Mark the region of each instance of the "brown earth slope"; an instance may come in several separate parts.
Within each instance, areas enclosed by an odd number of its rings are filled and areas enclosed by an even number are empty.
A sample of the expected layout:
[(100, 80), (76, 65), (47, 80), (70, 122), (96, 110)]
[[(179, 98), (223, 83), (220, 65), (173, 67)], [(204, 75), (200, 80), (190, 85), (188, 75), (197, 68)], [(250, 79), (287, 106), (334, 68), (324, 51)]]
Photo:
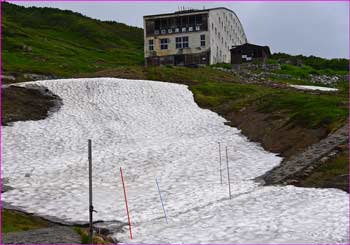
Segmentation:
[(39, 120), (44, 119), (48, 116), (50, 111), (53, 112), (59, 109), (62, 102), (59, 97), (55, 95), (45, 88), (37, 86), (32, 88), (28, 87), (9, 86), (2, 88), (2, 125), (5, 126), (10, 123), (18, 121), (35, 120)]

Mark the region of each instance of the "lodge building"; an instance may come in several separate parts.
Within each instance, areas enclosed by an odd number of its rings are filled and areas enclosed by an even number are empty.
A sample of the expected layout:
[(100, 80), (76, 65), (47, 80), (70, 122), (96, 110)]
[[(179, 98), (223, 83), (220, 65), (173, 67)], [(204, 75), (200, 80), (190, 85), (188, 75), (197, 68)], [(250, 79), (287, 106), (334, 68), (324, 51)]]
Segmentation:
[(197, 65), (206, 65), (220, 63), (231, 63), (231, 55), (230, 50), (232, 46), (237, 46), (247, 43), (247, 39), (243, 28), (236, 14), (232, 10), (221, 7), (201, 10), (185, 10), (172, 13), (144, 16), (144, 48), (145, 62), (147, 66), (168, 65), (182, 65), (186, 66)]

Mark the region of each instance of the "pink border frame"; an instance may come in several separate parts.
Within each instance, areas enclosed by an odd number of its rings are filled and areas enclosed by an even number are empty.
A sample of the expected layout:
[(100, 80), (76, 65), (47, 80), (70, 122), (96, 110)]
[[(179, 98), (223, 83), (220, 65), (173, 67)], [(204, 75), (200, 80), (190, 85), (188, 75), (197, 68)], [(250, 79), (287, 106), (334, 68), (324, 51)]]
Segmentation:
[[(350, 0), (259, 0), (210, 0), (189, 0), (185, 1), (177, 0), (100, 0), (102, 1), (94, 0), (11, 0), (11, 2), (102, 2), (164, 2), (281, 2), (279, 3), (286, 2), (348, 2), (348, 48), (349, 46), (348, 55), (348, 59), (350, 60)], [(5, 0), (0, 0), (0, 37), (2, 37), (2, 2), (5, 2)], [(2, 126), (0, 128), (0, 167), (2, 162)], [(2, 92), (0, 92), (0, 125), (2, 125), (2, 96)], [(2, 186), (2, 181), (1, 170), (0, 173), (0, 209), (2, 210), (1, 194)], [(0, 57), (0, 84), (2, 87), (2, 55)], [(349, 225), (348, 230), (349, 232), (348, 237), (350, 245), (350, 194), (349, 196)], [(0, 240), (2, 237), (2, 213), (0, 213)], [(0, 38), (0, 49), (1, 55), (2, 53), (2, 38)], [(350, 90), (348, 96), (348, 108), (350, 108)], [(243, 244), (246, 245), (264, 245), (262, 244)], [(348, 80), (350, 84), (350, 73), (348, 73)], [(350, 121), (350, 112), (348, 118), (348, 124)], [(348, 177), (350, 188), (350, 173)], [(348, 136), (350, 131), (350, 124), (348, 130)], [(349, 170), (350, 168), (350, 156), (349, 158)], [(297, 245), (295, 244), (283, 244), (286, 245)], [(309, 244), (297, 244), (300, 245), (311, 245)], [(349, 72), (350, 70), (350, 62), (349, 63)], [(210, 245), (208, 244), (201, 244), (204, 245)], [(158, 245), (163, 245), (162, 243)], [(191, 243), (187, 245), (192, 245)], [(2, 239), (1, 241), (2, 245)]]

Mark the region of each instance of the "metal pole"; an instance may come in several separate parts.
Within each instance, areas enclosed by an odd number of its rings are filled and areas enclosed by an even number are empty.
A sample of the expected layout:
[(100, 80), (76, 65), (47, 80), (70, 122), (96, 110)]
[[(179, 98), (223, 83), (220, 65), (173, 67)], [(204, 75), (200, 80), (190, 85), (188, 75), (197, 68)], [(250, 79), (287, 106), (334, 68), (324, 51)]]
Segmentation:
[(229, 192), (229, 197), (231, 200), (231, 195), (230, 180), (229, 168), (228, 161), (228, 154), (227, 145), (226, 148), (226, 156), (227, 170), (228, 178)]
[(131, 222), (129, 212), (128, 204), (127, 200), (126, 189), (123, 176), (122, 167), (120, 167), (120, 172), (123, 188), (125, 201), (127, 214), (129, 227), (130, 237), (131, 241), (133, 239), (132, 234)]
[(88, 141), (88, 150), (89, 168), (89, 243), (92, 244), (93, 242), (93, 214), (92, 195), (92, 143), (90, 138)]
[(222, 179), (222, 167), (221, 152), (221, 146), (220, 142), (218, 142), (219, 146), (219, 156), (220, 170), (220, 180), (221, 186), (223, 182)]
[(163, 210), (166, 222), (168, 224), (167, 216), (166, 213), (165, 208), (163, 202), (163, 201), (160, 190), (159, 185), (156, 177), (155, 179), (157, 186), (161, 202), (161, 203)]

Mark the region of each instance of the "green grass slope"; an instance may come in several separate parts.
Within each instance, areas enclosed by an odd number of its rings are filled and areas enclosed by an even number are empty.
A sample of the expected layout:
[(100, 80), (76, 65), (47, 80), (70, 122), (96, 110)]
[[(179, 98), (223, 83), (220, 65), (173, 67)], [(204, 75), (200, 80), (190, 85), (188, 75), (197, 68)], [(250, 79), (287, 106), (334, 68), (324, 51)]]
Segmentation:
[(48, 227), (48, 223), (40, 218), (27, 214), (15, 211), (2, 209), (2, 231), (3, 233), (14, 232), (25, 231), (35, 229)]
[(8, 3), (2, 3), (2, 39), (3, 47), (2, 54), (4, 72), (29, 72), (43, 74), (52, 74), (60, 76), (71, 76), (78, 73), (87, 72), (92, 72), (117, 66), (126, 65), (139, 65), (143, 64), (143, 32), (142, 28), (132, 27), (120, 23), (101, 21), (89, 18), (77, 13), (50, 8), (39, 8), (33, 7), (27, 8)]

